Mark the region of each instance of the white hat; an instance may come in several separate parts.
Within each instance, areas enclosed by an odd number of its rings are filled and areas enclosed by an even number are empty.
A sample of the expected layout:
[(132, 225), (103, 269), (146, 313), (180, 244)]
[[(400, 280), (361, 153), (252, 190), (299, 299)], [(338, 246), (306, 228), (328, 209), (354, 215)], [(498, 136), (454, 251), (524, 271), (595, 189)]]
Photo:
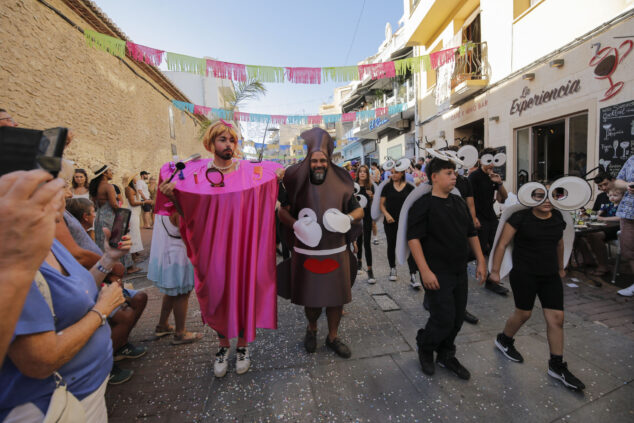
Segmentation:
[(98, 165), (94, 167), (93, 167), (92, 171), (93, 171), (95, 177), (97, 177), (104, 173), (105, 171), (109, 169), (109, 166), (107, 165)]

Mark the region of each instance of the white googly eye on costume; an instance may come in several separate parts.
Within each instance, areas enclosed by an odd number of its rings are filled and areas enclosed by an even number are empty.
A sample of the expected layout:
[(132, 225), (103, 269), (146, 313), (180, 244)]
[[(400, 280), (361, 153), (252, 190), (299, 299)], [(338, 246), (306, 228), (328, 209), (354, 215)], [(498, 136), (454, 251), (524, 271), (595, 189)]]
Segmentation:
[(359, 194), (360, 190), (361, 189), (359, 184), (355, 182), (354, 185), (354, 194)]
[(548, 195), (548, 191), (544, 185), (540, 183), (536, 182), (528, 182), (520, 187), (517, 194), (518, 199), (521, 204), (528, 207), (534, 207), (539, 205), (543, 203), (546, 199)]
[(493, 159), (493, 163), (495, 167), (499, 167), (505, 164), (506, 162), (506, 154), (501, 152), (496, 154)]
[(576, 210), (586, 205), (592, 196), (592, 191), (591, 187), (586, 180), (575, 176), (566, 176), (556, 180), (555, 182), (551, 184), (548, 197), (553, 206), (564, 211), (571, 211)]
[(361, 208), (365, 209), (368, 203), (368, 198), (363, 195), (355, 195), (356, 198)]
[(398, 160), (395, 165), (395, 170), (399, 172), (403, 172), (407, 170), (411, 165), (411, 163), (408, 158), (405, 158)]
[(315, 211), (309, 208), (302, 208), (298, 214), (298, 220), (306, 217), (311, 218), (311, 220), (316, 222), (317, 220), (317, 216)]
[(395, 164), (394, 160), (390, 160), (392, 159), (388, 160), (382, 166), (385, 171), (390, 171), (393, 167), (394, 169)]
[(452, 163), (454, 163), (458, 168), (460, 167), (464, 167), (464, 162), (458, 158), (457, 152), (450, 150), (443, 150), (442, 153), (446, 155)]
[(486, 166), (492, 164), (494, 160), (494, 156), (490, 154), (484, 154), (480, 159), (481, 164)]
[(472, 145), (465, 145), (459, 149), (457, 153), (457, 157), (464, 163), (464, 168), (470, 168), (475, 166), (477, 162), (478, 158), (478, 151), (476, 147)]
[(432, 157), (447, 161), (449, 160), (449, 157), (441, 152), (438, 151), (431, 148), (426, 148), (427, 153), (431, 155)]

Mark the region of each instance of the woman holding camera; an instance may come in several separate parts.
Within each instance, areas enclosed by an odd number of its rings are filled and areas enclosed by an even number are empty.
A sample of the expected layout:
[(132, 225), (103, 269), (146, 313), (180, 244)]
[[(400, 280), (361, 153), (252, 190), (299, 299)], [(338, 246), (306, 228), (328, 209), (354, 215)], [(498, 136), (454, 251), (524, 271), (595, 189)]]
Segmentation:
[[(106, 285), (99, 289), (106, 275), (120, 258), (128, 253), (131, 243), (129, 237), (124, 236), (116, 249), (107, 244), (110, 234), (109, 229), (103, 229), (105, 237), (103, 257), (89, 270), (81, 266), (59, 241), (55, 240), (31, 287), (15, 329), (8, 353), (0, 372), (0, 422), (41, 422), (47, 413), (57, 381), (61, 378), (66, 385), (68, 392), (80, 401), (82, 416), (73, 416), (92, 422), (107, 422), (107, 415), (104, 394), (112, 363), (112, 345), (110, 337), (110, 327), (106, 323), (106, 316), (124, 302), (121, 287), (117, 284)], [(57, 219), (61, 219), (63, 207), (61, 202)]]

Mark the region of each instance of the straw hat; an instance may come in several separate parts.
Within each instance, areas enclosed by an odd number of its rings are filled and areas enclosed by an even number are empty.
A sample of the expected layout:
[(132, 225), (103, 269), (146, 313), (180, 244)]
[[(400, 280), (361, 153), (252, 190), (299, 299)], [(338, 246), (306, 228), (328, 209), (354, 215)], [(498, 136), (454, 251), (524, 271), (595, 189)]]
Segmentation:
[(122, 179), (124, 188), (128, 186), (129, 184), (133, 179), (136, 175), (136, 173), (127, 173)]
[(107, 170), (109, 169), (109, 166), (107, 165), (101, 165), (101, 164), (93, 167), (92, 170), (96, 178), (102, 174)]

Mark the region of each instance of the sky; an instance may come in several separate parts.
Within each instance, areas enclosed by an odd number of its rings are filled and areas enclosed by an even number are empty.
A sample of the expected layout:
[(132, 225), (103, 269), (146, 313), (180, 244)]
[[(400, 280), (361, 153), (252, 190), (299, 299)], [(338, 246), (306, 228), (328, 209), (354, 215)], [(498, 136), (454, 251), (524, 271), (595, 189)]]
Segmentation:
[[(246, 64), (275, 66), (318, 67), (352, 65), (376, 53), (385, 36), (385, 26), (388, 21), (395, 31), (403, 12), (403, 0), (332, 0), (310, 1), (306, 0), (234, 1), (199, 0), (195, 1), (139, 0), (93, 0), (128, 37), (132, 42), (163, 50), (198, 57), (209, 56), (223, 61)], [(320, 104), (332, 102), (333, 89), (339, 84), (305, 85), (287, 83), (266, 85), (268, 92), (264, 97), (241, 105), (240, 111), (275, 115), (280, 114), (317, 115)]]

